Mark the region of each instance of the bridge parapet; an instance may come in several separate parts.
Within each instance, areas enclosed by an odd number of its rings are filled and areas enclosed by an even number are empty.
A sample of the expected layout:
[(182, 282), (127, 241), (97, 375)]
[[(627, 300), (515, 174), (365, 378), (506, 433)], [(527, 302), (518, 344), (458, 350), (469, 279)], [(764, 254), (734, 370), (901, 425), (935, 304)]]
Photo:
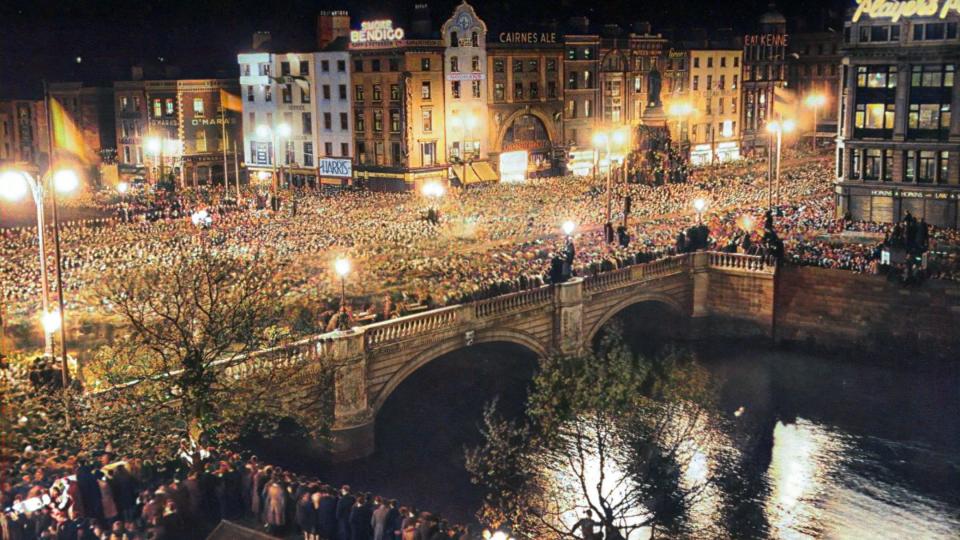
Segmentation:
[(537, 288), (513, 293), (479, 301), (474, 303), (475, 315), (479, 319), (515, 312), (530, 306), (544, 305), (553, 302), (553, 288), (549, 286), (542, 286)]
[(775, 272), (775, 262), (771, 257), (766, 257), (743, 254), (730, 253), (708, 252), (708, 264), (710, 268), (741, 270), (757, 273), (767, 273), (771, 274)]
[(363, 327), (365, 338), (365, 349), (370, 351), (400, 340), (435, 330), (457, 325), (461, 317), (462, 306), (458, 305), (428, 311), (418, 314), (376, 323)]

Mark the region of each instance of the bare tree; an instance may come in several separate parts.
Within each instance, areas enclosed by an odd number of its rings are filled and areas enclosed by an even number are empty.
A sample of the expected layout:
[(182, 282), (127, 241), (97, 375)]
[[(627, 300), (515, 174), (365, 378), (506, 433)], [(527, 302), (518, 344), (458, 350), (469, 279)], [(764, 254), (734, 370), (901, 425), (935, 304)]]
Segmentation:
[(491, 526), (509, 528), (514, 536), (530, 538), (585, 538), (589, 530), (602, 530), (606, 539), (627, 538), (641, 528), (679, 533), (690, 527), (687, 518), (691, 506), (701, 497), (711, 480), (701, 461), (711, 445), (713, 417), (710, 386), (705, 371), (675, 351), (648, 359), (634, 357), (625, 346), (616, 328), (603, 341), (597, 352), (580, 356), (551, 358), (542, 362), (527, 408), (529, 425), (498, 419), (492, 406), (486, 410), (483, 427), (484, 444), (467, 452), (467, 465), (474, 481), (486, 488), (487, 496), (478, 517)]

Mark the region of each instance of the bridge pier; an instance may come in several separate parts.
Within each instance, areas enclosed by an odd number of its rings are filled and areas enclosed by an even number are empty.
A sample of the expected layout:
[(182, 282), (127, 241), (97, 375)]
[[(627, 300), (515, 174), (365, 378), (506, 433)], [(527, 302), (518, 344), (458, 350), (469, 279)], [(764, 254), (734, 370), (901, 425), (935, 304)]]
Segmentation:
[(557, 285), (555, 334), (556, 338), (555, 348), (561, 355), (575, 355), (582, 352), (584, 345), (583, 278), (576, 277)]
[(375, 414), (368, 401), (367, 380), (367, 362), (364, 343), (364, 332), (362, 328), (354, 328), (343, 338), (335, 341), (334, 360), (334, 416), (328, 453), (331, 460), (337, 462), (349, 461), (371, 455), (375, 449)]

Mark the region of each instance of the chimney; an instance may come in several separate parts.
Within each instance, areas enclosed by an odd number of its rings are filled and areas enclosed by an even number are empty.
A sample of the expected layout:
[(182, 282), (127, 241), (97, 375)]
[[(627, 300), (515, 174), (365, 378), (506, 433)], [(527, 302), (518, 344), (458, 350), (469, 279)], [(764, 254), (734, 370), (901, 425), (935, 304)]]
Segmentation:
[(321, 50), (332, 42), (341, 37), (345, 38), (349, 37), (350, 29), (350, 18), (347, 11), (321, 11), (317, 18), (317, 47)]
[(253, 34), (252, 43), (252, 48), (257, 51), (262, 50), (266, 46), (268, 46), (271, 40), (271, 33), (268, 31), (257, 31)]

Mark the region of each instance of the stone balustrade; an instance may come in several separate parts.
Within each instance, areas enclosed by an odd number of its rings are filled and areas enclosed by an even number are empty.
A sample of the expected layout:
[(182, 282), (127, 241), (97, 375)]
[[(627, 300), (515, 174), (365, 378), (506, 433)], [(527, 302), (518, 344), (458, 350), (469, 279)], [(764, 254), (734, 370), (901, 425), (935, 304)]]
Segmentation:
[(479, 319), (518, 311), (531, 306), (550, 304), (553, 298), (552, 286), (543, 286), (537, 288), (508, 294), (484, 300), (478, 301), (473, 303), (475, 316)]
[(775, 264), (772, 258), (759, 256), (731, 253), (708, 252), (708, 265), (712, 268), (731, 269), (744, 270), (752, 272), (757, 272), (772, 273), (775, 266)]
[(368, 351), (397, 341), (424, 333), (455, 325), (459, 319), (460, 305), (432, 310), (418, 314), (376, 323), (363, 327), (365, 342)]

